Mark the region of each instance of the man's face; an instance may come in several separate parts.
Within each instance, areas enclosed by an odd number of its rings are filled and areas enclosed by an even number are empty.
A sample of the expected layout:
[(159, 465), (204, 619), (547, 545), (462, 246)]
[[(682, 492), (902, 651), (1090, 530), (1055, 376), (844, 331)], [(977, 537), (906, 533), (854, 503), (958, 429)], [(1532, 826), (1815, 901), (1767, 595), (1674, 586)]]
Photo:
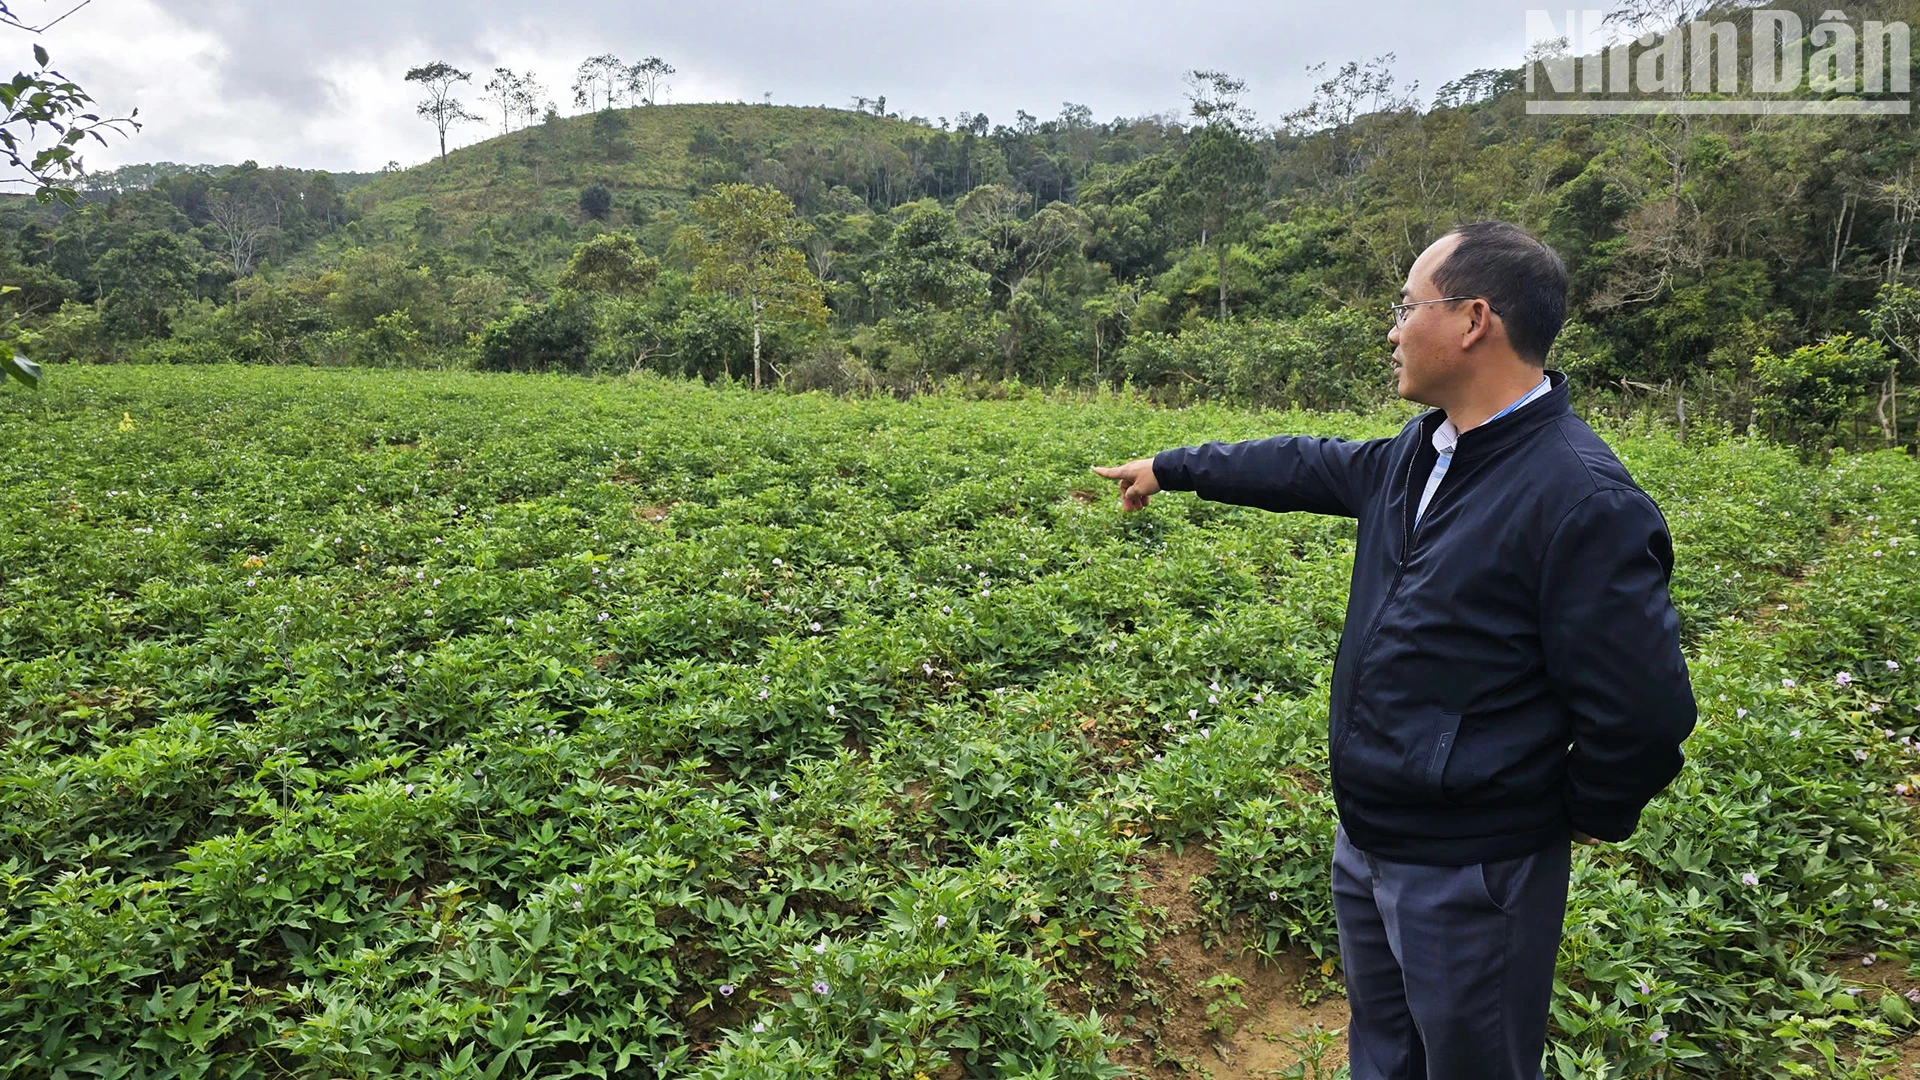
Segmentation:
[[(1456, 379), (1464, 360), (1458, 341), (1467, 324), (1461, 304), (1432, 303), (1405, 309), (1404, 321), (1391, 326), (1387, 338), (1393, 345), (1392, 362), (1397, 378), (1397, 392), (1402, 398), (1434, 406), (1436, 394)], [(1436, 299), (1442, 295), (1432, 281), (1433, 270), (1443, 262), (1459, 239), (1451, 235), (1438, 239), (1417, 258), (1410, 269), (1401, 296), (1402, 303)]]

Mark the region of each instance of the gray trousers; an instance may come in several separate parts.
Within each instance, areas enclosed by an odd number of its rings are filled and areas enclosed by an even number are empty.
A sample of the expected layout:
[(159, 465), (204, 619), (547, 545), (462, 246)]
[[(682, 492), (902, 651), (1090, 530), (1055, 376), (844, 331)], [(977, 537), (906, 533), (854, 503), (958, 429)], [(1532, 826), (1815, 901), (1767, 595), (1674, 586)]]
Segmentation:
[(1566, 842), (1514, 859), (1462, 866), (1434, 866), (1387, 861), (1352, 847), (1343, 829), (1337, 828), (1332, 872), (1335, 913), (1351, 1015), (1348, 1037), (1352, 1080), (1540, 1080), (1554, 970), (1568, 892), (1571, 850)]

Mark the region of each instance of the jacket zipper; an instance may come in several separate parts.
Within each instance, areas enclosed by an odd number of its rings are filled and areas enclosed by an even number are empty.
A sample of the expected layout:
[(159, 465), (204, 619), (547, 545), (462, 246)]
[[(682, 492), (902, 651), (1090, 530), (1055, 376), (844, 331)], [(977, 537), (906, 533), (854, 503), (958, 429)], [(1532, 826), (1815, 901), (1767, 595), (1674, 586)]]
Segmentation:
[(1338, 755), (1354, 729), (1353, 719), (1359, 673), (1373, 642), (1387, 606), (1393, 598), (1402, 579), (1413, 532), (1411, 517), (1411, 484), (1414, 464), (1420, 454), (1417, 442), (1409, 457), (1403, 489), (1403, 545), (1393, 578), (1362, 641), (1348, 677), (1347, 705), (1338, 737), (1329, 751), (1329, 780), (1337, 785)]

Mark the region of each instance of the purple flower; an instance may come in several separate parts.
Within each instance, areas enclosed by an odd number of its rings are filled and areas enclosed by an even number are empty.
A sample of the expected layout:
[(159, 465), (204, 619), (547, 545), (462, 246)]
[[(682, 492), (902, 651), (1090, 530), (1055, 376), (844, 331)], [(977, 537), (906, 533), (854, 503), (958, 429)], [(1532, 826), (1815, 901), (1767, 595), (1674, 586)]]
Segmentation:
[(1893, 786), (1895, 794), (1903, 796), (1910, 794), (1910, 786), (1904, 783), (1899, 783)]
[(1796, 687), (1796, 684), (1794, 680), (1790, 678), (1783, 678), (1781, 682), (1782, 687), (1788, 689), (1792, 689)]
[(1269, 896), (1269, 901), (1278, 901), (1278, 895), (1277, 891), (1270, 891)]
[(1847, 672), (1843, 671), (1836, 674), (1835, 679), (1836, 686), (1844, 687), (1850, 685), (1852, 681), (1852, 676)]
[(1857, 749), (1853, 752), (1856, 759), (1862, 761), (1866, 761), (1869, 756), (1868, 752), (1864, 749)]
[(1878, 955), (1874, 953), (1868, 953), (1861, 958), (1861, 966), (1872, 966)]
[(1649, 1037), (1649, 1042), (1654, 1043), (1662, 1042), (1666, 1037), (1668, 1033), (1664, 1030), (1659, 1030), (1652, 1033)]
[(723, 997), (730, 997), (734, 992), (736, 988), (734, 984), (722, 984), (718, 989), (719, 994)]
[(1900, 670), (1900, 666), (1898, 662), (1890, 659), (1886, 661), (1886, 669), (1891, 672)]
[(824, 980), (818, 980), (814, 982), (812, 989), (818, 995), (825, 995), (829, 993), (830, 989), (829, 984)]
[(1742, 885), (1753, 886), (1758, 886), (1759, 880), (1757, 874), (1750, 872), (1742, 873), (1741, 879)]
[(765, 1033), (765, 1026), (764, 1022), (756, 1022), (752, 1029), (753, 1033)]
[(1637, 988), (1642, 995), (1651, 996), (1653, 989), (1649, 982), (1643, 979), (1638, 983)]
[(1748, 711), (1744, 708), (1738, 708), (1736, 711), (1737, 718), (1743, 719), (1748, 715)]
[(943, 928), (947, 925), (948, 921), (947, 917), (943, 914), (937, 916), (934, 924), (937, 929)]
[(1907, 1000), (1915, 1004), (1920, 1004), (1920, 989), (1908, 989), (1904, 995)]

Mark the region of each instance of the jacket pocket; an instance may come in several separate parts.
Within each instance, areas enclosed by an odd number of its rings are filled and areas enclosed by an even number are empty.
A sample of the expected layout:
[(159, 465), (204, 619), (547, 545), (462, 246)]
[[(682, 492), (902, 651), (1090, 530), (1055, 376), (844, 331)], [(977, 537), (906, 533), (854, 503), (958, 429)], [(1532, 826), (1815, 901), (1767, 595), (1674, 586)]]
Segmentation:
[(1443, 797), (1442, 780), (1459, 734), (1461, 714), (1436, 710), (1433, 715), (1438, 719), (1424, 773), (1420, 778), (1420, 790), (1437, 800)]

